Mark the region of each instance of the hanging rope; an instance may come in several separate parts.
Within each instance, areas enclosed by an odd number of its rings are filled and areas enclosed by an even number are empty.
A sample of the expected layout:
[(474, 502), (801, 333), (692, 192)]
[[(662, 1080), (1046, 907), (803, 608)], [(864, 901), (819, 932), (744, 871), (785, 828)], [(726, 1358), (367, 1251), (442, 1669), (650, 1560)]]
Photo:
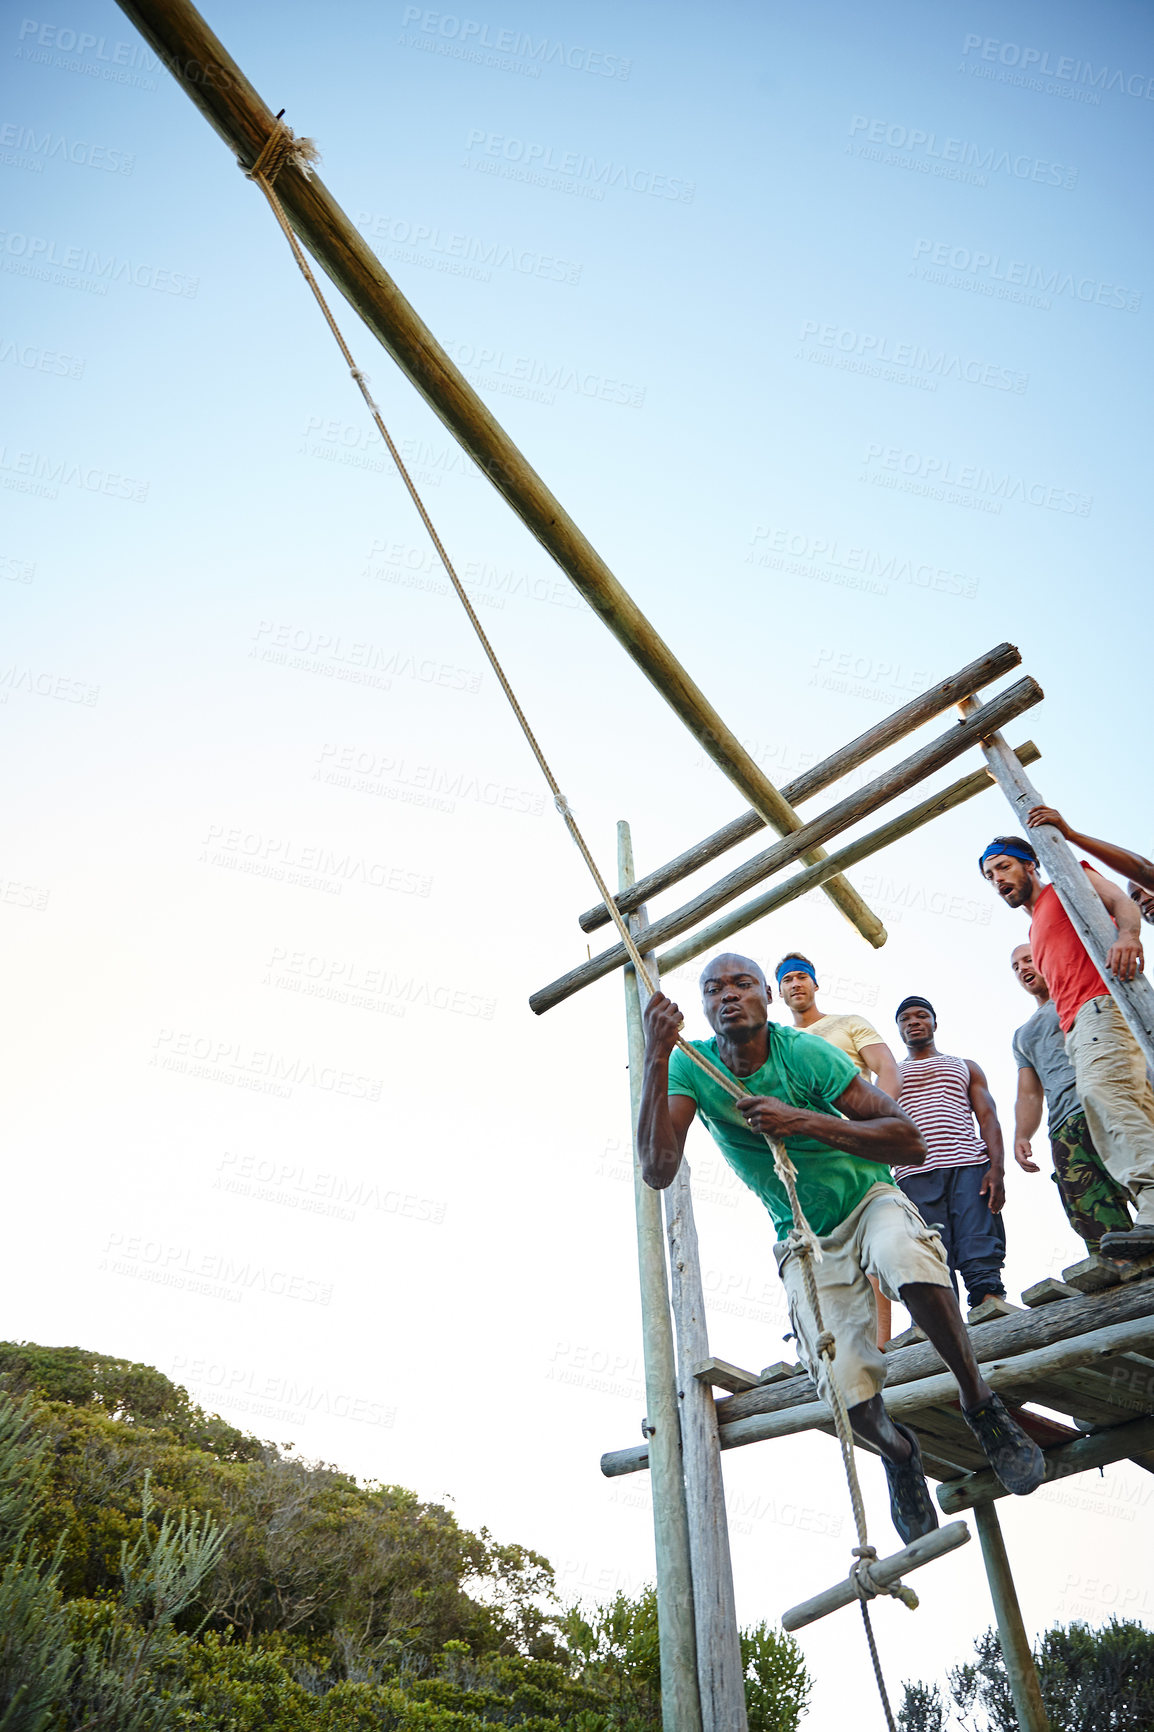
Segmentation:
[[(610, 915), (639, 979), (651, 996), (657, 988), (634, 938), (602, 875), (549, 764), (371, 394), (368, 379), (358, 367), (273, 188), (278, 173), (288, 163), (309, 177), (319, 154), (312, 139), (298, 139), (278, 115), (274, 127), (251, 168), (240, 167), (264, 194), (354, 379), (549, 788), (555, 803)], [(861, 1609), (888, 1732), (896, 1730), (869, 1617), (868, 1601), (882, 1591), (915, 1609), (917, 1594), (900, 1582), (879, 1591), (867, 1573), (878, 1554), (869, 1541), (865, 1510), (856, 1468), (852, 1428), (833, 1368), (837, 1342), (824, 1327), (813, 1264), (822, 1258), (821, 1246), (806, 1218), (796, 1188), (797, 1171), (784, 1145), (766, 1134), (776, 1174), (787, 1193), (794, 1224), (787, 1239), (790, 1252), (799, 1257), (807, 1301), (816, 1326), (816, 1350), (826, 1365), (831, 1407), (849, 1490), (858, 1542), (850, 1575)], [(749, 1092), (678, 1034), (676, 1044), (691, 1063), (717, 1083), (736, 1102)]]

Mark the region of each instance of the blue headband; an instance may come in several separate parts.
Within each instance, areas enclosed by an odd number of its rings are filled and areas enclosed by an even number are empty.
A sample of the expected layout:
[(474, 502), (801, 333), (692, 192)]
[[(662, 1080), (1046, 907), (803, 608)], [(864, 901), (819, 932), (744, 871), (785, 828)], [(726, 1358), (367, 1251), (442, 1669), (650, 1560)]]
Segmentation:
[(786, 957), (779, 965), (775, 973), (775, 980), (779, 987), (785, 974), (800, 972), (807, 974), (817, 985), (817, 978), (813, 966), (807, 961), (799, 957)]
[(1012, 840), (993, 841), (980, 857), (979, 866), (983, 866), (987, 858), (1005, 856), (1021, 860), (1031, 865), (1037, 865), (1037, 860), (1034, 854)]

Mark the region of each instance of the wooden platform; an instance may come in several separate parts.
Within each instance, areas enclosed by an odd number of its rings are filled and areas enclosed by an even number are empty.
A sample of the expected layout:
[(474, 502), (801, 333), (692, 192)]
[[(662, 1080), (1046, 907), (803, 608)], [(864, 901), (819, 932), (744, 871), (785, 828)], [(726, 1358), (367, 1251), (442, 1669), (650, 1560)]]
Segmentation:
[[(1154, 1473), (1154, 1260), (1126, 1266), (1091, 1258), (1031, 1287), (1022, 1296), (1024, 1306), (968, 1327), (982, 1372), (1052, 1459), (1051, 1478), (1127, 1457)], [(964, 1482), (971, 1476), (978, 1487), (988, 1465), (960, 1412), (955, 1383), (929, 1342), (914, 1340), (887, 1351), (886, 1406), (918, 1436), (927, 1473), (949, 1486), (952, 1507), (970, 1501)], [(801, 1367), (770, 1366), (751, 1387), (739, 1384), (756, 1376), (717, 1360), (699, 1365), (698, 1378), (739, 1392), (724, 1395), (715, 1403), (722, 1449), (815, 1429), (833, 1433), (831, 1414)], [(643, 1446), (609, 1453), (601, 1462), (606, 1474), (629, 1473), (648, 1465)]]
[[(1039, 1283), (1022, 1296), (1028, 1308), (969, 1326), (970, 1337), (979, 1363), (1006, 1368), (995, 1380), (1001, 1394), (1045, 1452), (1058, 1449), (1084, 1436), (1154, 1415), (1154, 1267), (1134, 1267), (1123, 1276), (1122, 1267), (1091, 1257), (1063, 1272), (1063, 1282)], [(902, 1408), (901, 1419), (917, 1435), (928, 1475), (945, 1482), (986, 1471), (986, 1459), (965, 1423), (957, 1400), (930, 1399), (923, 1405)], [(929, 1344), (914, 1342), (890, 1353), (887, 1392), (927, 1383), (946, 1368)], [(1105, 1329), (1117, 1342), (1095, 1339), (1091, 1357), (1081, 1364), (1038, 1368), (1034, 1362), (1039, 1350), (1068, 1342), (1072, 1357), (1081, 1338), (1100, 1337)], [(734, 1412), (738, 1397), (718, 1402), (718, 1418), (722, 1428), (758, 1408), (773, 1411), (760, 1388), (741, 1398), (742, 1413)], [(788, 1399), (793, 1409), (824, 1408), (807, 1374), (790, 1381)], [(1139, 1465), (1154, 1473), (1154, 1453), (1134, 1458)], [(816, 1428), (832, 1433), (832, 1425), (818, 1422)]]

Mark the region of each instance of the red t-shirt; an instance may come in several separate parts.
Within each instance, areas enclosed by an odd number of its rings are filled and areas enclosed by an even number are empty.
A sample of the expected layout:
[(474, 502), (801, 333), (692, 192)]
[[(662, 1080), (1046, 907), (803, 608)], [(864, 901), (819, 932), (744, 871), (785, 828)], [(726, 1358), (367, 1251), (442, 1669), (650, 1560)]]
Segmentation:
[[(1078, 1011), (1090, 998), (1110, 993), (1077, 933), (1053, 886), (1045, 886), (1034, 908), (1030, 929), (1031, 950), (1034, 963), (1045, 979), (1063, 1032), (1069, 1033)], [(1088, 872), (1093, 870), (1087, 861), (1081, 861), (1082, 868)]]

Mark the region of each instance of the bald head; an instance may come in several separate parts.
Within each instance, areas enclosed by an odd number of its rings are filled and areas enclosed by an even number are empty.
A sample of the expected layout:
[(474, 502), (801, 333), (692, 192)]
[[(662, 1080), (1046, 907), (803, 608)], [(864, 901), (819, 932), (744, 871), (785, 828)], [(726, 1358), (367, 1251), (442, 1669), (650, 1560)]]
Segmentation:
[(1031, 947), (1027, 942), (1015, 947), (1011, 953), (1011, 966), (1013, 973), (1025, 990), (1041, 1004), (1045, 1003), (1050, 996), (1046, 982), (1033, 960)]
[(707, 982), (731, 976), (736, 973), (750, 975), (760, 982), (763, 988), (769, 993), (768, 984), (764, 972), (758, 963), (752, 959), (737, 953), (720, 953), (706, 964), (699, 978), (699, 985), (704, 994)]

